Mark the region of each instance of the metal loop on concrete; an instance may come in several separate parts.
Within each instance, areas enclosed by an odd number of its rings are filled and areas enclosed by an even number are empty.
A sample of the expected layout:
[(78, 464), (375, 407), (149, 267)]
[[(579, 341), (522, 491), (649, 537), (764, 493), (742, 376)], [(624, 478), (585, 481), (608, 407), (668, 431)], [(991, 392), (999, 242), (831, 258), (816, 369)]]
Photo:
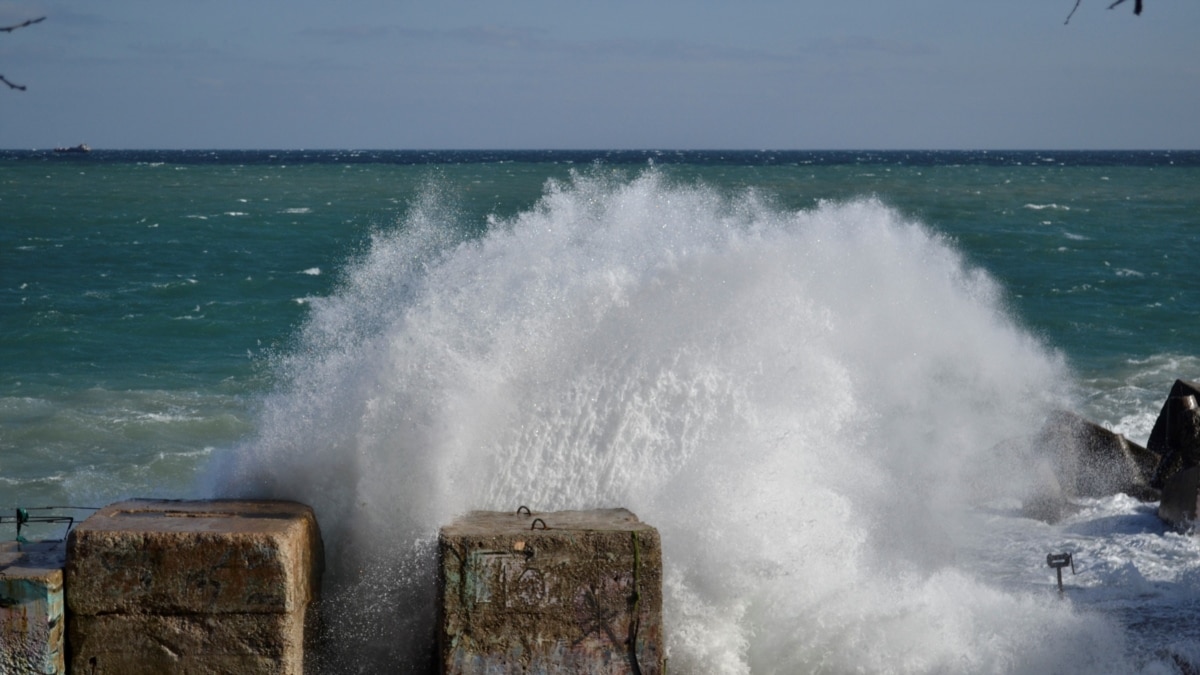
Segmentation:
[(532, 515), (531, 510), (526, 506), (522, 505), (518, 507), (516, 512), (519, 516), (523, 510), (525, 515)]
[(538, 529), (536, 526), (539, 522), (543, 526), (539, 529), (545, 530), (549, 528), (542, 518), (535, 518), (531, 525), (531, 530)]

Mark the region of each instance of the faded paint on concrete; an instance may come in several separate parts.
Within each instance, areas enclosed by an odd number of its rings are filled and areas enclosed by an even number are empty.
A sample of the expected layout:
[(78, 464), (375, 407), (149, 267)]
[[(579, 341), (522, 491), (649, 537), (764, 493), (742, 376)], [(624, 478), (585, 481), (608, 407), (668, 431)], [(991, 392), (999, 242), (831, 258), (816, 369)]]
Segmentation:
[(657, 531), (624, 509), (523, 514), (474, 512), (441, 529), (439, 540), (440, 588), (440, 648), (443, 673), (583, 673), (599, 675), (648, 675), (662, 672), (661, 584), (661, 548)]
[(62, 542), (39, 542), (21, 543), (13, 541), (0, 543), (0, 673), (19, 675), (54, 675), (65, 673), (63, 575), (66, 548)]

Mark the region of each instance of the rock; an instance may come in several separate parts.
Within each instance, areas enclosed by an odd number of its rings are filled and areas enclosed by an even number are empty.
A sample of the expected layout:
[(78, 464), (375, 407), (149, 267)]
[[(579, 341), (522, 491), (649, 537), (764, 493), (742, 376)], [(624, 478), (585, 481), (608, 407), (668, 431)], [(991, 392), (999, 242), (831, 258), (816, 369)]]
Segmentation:
[(56, 675), (65, 673), (63, 571), (65, 560), (65, 545), (61, 542), (38, 542), (22, 543), (12, 541), (0, 543), (0, 673), (15, 675)]
[(135, 500), (106, 506), (76, 527), (68, 536), (66, 578), (71, 670), (90, 673), (302, 673), (305, 624), (311, 620), (307, 607), (317, 597), (324, 553), (314, 514), (309, 507), (292, 502), (264, 501), (177, 501)]
[(1065, 494), (1055, 473), (1048, 463), (1039, 462), (1034, 465), (1035, 474), (1030, 493), (1026, 495), (1022, 502), (1021, 514), (1025, 517), (1050, 523), (1057, 522), (1071, 513), (1074, 508)]
[(615, 675), (633, 674), (656, 675), (663, 672), (661, 547), (657, 531), (624, 509), (525, 514), (473, 512), (442, 528), (439, 537), (440, 601), (439, 649), (443, 673), (490, 673), (563, 672)]
[(1178, 530), (1191, 530), (1197, 516), (1197, 495), (1200, 475), (1200, 387), (1192, 382), (1176, 379), (1151, 432), (1147, 447), (1162, 456), (1150, 484), (1161, 489), (1161, 501), (1158, 511), (1159, 517)]
[(1051, 457), (1059, 481), (1067, 497), (1101, 497), (1121, 492), (1145, 499), (1154, 499), (1158, 496), (1150, 487), (1150, 479), (1159, 461), (1158, 457), (1139, 445), (1074, 413), (1063, 411), (1056, 411), (1050, 415), (1033, 441), (1036, 450)]
[(1197, 518), (1198, 506), (1200, 499), (1200, 467), (1192, 467), (1177, 472), (1166, 481), (1162, 491), (1162, 499), (1158, 511), (1159, 517), (1178, 531), (1188, 531), (1192, 529)]
[[(1161, 488), (1174, 473), (1200, 464), (1200, 407), (1194, 394), (1184, 394), (1177, 396), (1169, 396), (1165, 403), (1153, 429), (1162, 431), (1155, 440), (1162, 451), (1160, 461), (1150, 483), (1155, 487)], [(1188, 385), (1182, 381), (1178, 381), (1171, 391), (1184, 390)]]
[(1163, 456), (1169, 453), (1168, 440), (1168, 411), (1171, 399), (1187, 396), (1192, 396), (1200, 401), (1200, 385), (1192, 382), (1177, 379), (1172, 387), (1148, 438), (1146, 447), (1151, 452), (1159, 456)]

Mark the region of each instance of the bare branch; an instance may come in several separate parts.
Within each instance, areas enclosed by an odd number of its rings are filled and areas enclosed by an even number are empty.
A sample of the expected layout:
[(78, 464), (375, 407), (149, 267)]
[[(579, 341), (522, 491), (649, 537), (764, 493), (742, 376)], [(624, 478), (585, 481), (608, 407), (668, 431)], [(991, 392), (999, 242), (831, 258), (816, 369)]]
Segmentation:
[(1076, 0), (1075, 4), (1073, 8), (1064, 22), (1064, 26), (1065, 25), (1069, 24), (1070, 19), (1078, 8), (1082, 0)]
[(11, 89), (15, 89), (20, 91), (24, 91), (28, 88), (24, 85), (19, 85), (8, 80), (2, 75), (0, 75), (0, 83), (7, 85)]
[[(1076, 0), (1076, 1), (1070, 13), (1064, 22), (1064, 25), (1069, 24), (1070, 20), (1080, 5), (1082, 0)], [(1143, 0), (1135, 0), (1134, 14), (1140, 16), (1143, 10)], [(1116, 0), (1107, 8), (1111, 10), (1127, 0)]]
[[(0, 26), (0, 32), (12, 33), (14, 31), (43, 21), (46, 19), (45, 15), (37, 18), (27, 20), (21, 23), (8, 26)], [(10, 90), (26, 91), (27, 87), (24, 85), (17, 84), (0, 75), (0, 83), (7, 85)]]
[[(1135, 0), (1134, 15), (1141, 15), (1143, 8), (1143, 0)], [(1107, 9), (1112, 9), (1126, 1), (1127, 0), (1117, 0), (1111, 4)]]
[(0, 32), (6, 32), (10, 33), (18, 29), (39, 23), (47, 18), (43, 16), (35, 19), (27, 20), (21, 23), (9, 26), (0, 27)]

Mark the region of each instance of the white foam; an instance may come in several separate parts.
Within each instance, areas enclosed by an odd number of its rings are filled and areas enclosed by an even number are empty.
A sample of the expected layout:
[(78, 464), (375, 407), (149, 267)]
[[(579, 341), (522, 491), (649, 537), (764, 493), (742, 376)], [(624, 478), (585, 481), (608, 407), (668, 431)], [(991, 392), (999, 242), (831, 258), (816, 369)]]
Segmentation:
[[(1075, 610), (1046, 590), (1040, 525), (975, 509), (981, 501), (1012, 500), (1025, 488), (1024, 464), (996, 449), (997, 442), (1033, 429), (1047, 408), (1064, 403), (1068, 378), (1063, 362), (1005, 315), (1002, 290), (938, 235), (874, 200), (821, 204), (811, 211), (779, 212), (752, 192), (728, 198), (701, 187), (672, 185), (652, 170), (627, 183), (596, 172), (550, 185), (537, 207), (508, 221), (495, 221), (482, 239), (463, 242), (449, 202), (432, 187), (396, 231), (379, 233), (332, 297), (313, 299), (295, 350), (273, 363), (282, 385), (264, 404), (257, 439), (218, 455), (209, 477), (217, 494), (287, 497), (314, 504), (326, 538), (329, 641), (349, 656), (421, 670), (432, 647), (435, 530), (468, 509), (628, 507), (662, 531), (665, 560), (665, 614), (672, 672), (1102, 673), (1130, 671), (1124, 635), (1113, 620)], [(1031, 559), (1037, 582), (988, 567), (999, 558), (1004, 567)]]

